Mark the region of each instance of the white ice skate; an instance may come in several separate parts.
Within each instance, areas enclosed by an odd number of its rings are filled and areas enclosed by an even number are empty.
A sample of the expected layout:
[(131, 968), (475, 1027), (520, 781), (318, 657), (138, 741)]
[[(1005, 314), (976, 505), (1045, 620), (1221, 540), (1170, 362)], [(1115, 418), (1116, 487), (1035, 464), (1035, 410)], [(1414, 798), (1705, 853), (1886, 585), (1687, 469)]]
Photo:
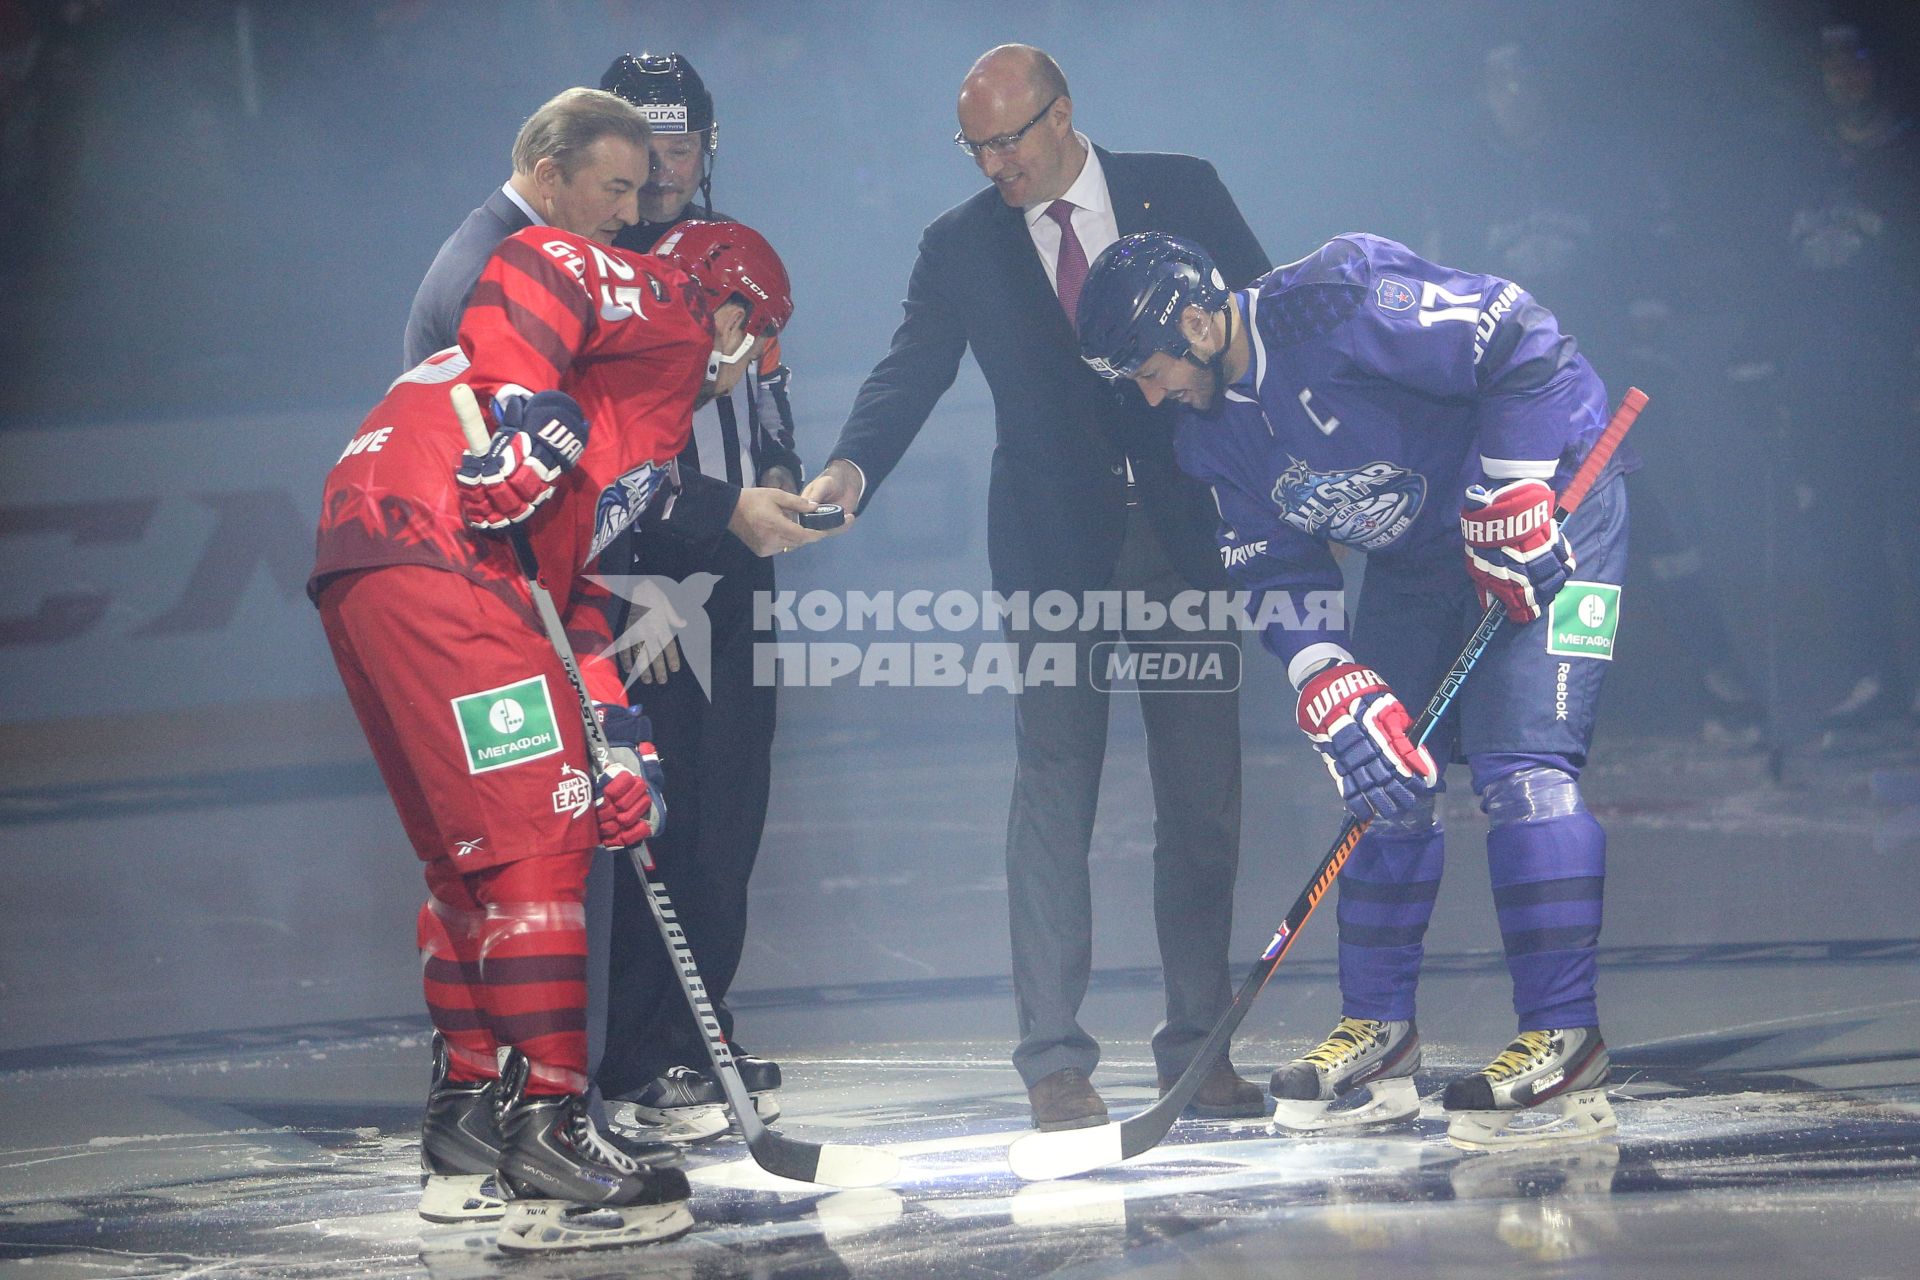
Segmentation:
[(1523, 1031), (1486, 1068), (1449, 1083), (1442, 1101), (1449, 1118), (1448, 1137), (1453, 1144), (1470, 1149), (1495, 1149), (1534, 1143), (1591, 1138), (1615, 1132), (1618, 1124), (1605, 1092), (1611, 1060), (1597, 1027)]
[(1380, 1127), (1417, 1118), (1420, 1102), (1412, 1079), (1421, 1062), (1420, 1039), (1412, 1021), (1383, 1021), (1343, 1017), (1328, 1038), (1313, 1050), (1274, 1072), (1269, 1086), (1276, 1103), (1269, 1131), (1308, 1134), (1340, 1133)]

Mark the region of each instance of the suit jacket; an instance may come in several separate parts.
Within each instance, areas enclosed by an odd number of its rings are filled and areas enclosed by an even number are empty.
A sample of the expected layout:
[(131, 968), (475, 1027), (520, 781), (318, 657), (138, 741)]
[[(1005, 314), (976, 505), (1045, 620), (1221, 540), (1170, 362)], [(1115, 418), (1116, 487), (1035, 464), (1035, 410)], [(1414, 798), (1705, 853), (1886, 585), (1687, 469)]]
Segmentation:
[(497, 187), (442, 245), (419, 286), (410, 309), (404, 337), (404, 368), (410, 369), (427, 357), (455, 344), (460, 319), (484, 265), (503, 239), (532, 224), (525, 212)]
[[(1204, 488), (1181, 473), (1173, 460), (1171, 420), (1149, 409), (1135, 387), (1107, 385), (1080, 360), (1074, 333), (1044, 271), (1020, 209), (1009, 207), (991, 186), (936, 219), (925, 229), (892, 346), (862, 387), (832, 454), (855, 462), (867, 477), (863, 507), (899, 460), (954, 377), (970, 346), (992, 391), (997, 428), (989, 497), (989, 557), (996, 590), (1097, 589), (1109, 579), (1126, 525), (1126, 462), (1131, 459), (1139, 505), (1151, 519), (1173, 564), (1194, 586), (1225, 586), (1214, 541), (1215, 510)], [(1240, 287), (1271, 266), (1211, 164), (1175, 154), (1111, 153), (1097, 148), (1121, 235), (1156, 229), (1194, 240), (1210, 251), (1231, 286)]]

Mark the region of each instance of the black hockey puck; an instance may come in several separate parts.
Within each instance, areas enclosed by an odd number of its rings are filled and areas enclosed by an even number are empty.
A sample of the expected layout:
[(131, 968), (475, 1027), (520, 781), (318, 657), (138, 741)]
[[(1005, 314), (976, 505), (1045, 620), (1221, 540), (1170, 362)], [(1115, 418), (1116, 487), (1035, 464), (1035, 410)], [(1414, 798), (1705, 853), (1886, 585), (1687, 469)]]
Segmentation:
[(845, 522), (845, 514), (843, 508), (836, 504), (822, 504), (812, 511), (799, 513), (798, 519), (803, 528), (815, 530), (826, 530), (841, 527)]

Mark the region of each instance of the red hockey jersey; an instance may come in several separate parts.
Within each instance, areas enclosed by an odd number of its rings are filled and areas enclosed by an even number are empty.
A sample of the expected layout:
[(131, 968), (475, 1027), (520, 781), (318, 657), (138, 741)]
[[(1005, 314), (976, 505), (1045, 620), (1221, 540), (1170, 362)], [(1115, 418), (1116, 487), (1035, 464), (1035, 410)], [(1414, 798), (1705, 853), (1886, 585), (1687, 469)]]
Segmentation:
[(564, 609), (578, 593), (598, 592), (579, 578), (602, 549), (675, 483), (671, 461), (685, 445), (713, 339), (704, 297), (679, 267), (664, 259), (625, 253), (552, 228), (534, 226), (503, 241), (481, 274), (461, 323), (459, 352), (441, 352), (402, 376), (356, 431), (327, 478), (309, 593), (316, 594), (330, 576), (349, 570), (404, 563), (446, 568), (524, 600), (517, 569), (504, 538), (468, 529), (461, 517), (454, 475), (465, 444), (447, 393), (453, 381), (469, 382), (484, 405), (502, 386), (563, 390), (579, 401), (590, 429), (584, 453), (526, 525), (548, 588)]

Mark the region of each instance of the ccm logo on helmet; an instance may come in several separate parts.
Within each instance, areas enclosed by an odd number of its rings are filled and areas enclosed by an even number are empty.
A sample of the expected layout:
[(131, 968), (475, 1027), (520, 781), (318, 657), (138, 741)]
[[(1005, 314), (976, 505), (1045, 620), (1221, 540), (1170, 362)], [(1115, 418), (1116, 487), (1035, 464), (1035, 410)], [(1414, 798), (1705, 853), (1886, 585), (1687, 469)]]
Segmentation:
[(764, 289), (755, 282), (742, 271), (736, 273), (739, 280), (750, 288), (756, 296), (763, 300), (770, 300), (769, 296)]

